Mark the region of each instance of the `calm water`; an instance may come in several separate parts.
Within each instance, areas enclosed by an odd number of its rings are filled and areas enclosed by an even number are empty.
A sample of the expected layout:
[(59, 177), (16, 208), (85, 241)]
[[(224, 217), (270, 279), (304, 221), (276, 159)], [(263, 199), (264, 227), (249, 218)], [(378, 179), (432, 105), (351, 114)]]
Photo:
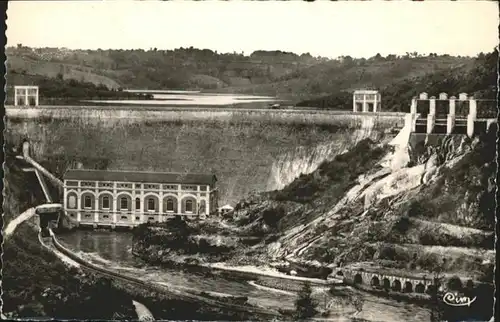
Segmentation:
[(209, 291), (239, 296), (248, 296), (250, 302), (261, 306), (278, 308), (283, 307), (292, 307), (296, 296), (292, 294), (288, 295), (259, 289), (246, 282), (228, 280), (221, 277), (207, 277), (192, 273), (170, 269), (154, 267), (146, 264), (132, 255), (132, 233), (119, 232), (75, 231), (70, 234), (59, 236), (59, 240), (66, 246), (77, 253), (82, 257), (95, 264), (101, 265), (144, 280), (163, 284), (175, 289), (184, 289), (200, 291)]
[[(218, 276), (210, 277), (203, 276), (193, 273), (150, 266), (132, 255), (132, 234), (127, 232), (95, 231), (88, 231), (78, 230), (68, 234), (59, 236), (59, 240), (67, 247), (92, 263), (100, 265), (119, 271), (124, 274), (165, 285), (171, 288), (188, 290), (200, 292), (205, 291), (223, 293), (238, 296), (247, 296), (249, 303), (264, 307), (275, 308), (293, 309), (296, 295), (288, 292), (276, 292), (258, 288), (246, 282), (233, 281)], [(415, 306), (375, 297), (366, 294), (363, 310), (357, 317), (375, 321), (425, 321), (430, 319), (427, 311)], [(348, 317), (354, 310), (351, 306), (341, 307), (333, 306), (331, 312), (337, 316)], [(325, 292), (316, 289), (313, 294), (319, 304), (324, 306), (325, 300)]]
[(152, 93), (154, 100), (88, 100), (86, 102), (120, 104), (132, 104), (155, 105), (187, 106), (192, 105), (200, 106), (207, 105), (221, 105), (219, 106), (247, 103), (269, 103), (278, 101), (276, 98), (269, 96), (241, 95), (237, 94), (223, 94), (205, 93), (190, 91), (155, 91), (135, 90), (129, 92), (142, 93)]

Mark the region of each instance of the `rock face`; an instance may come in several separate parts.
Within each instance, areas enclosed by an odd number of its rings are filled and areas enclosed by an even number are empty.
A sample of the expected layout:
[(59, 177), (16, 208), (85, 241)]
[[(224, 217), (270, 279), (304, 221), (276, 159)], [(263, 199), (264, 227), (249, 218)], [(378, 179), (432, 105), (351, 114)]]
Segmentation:
[[(494, 258), (495, 156), (495, 130), (473, 141), (463, 136), (417, 138), (409, 136), (407, 140), (396, 140), (387, 145), (381, 145), (369, 140), (363, 140), (347, 152), (321, 164), (316, 171), (301, 176), (280, 190), (256, 194), (237, 203), (233, 216), (220, 222), (214, 221), (209, 224), (199, 224), (198, 229), (207, 233), (233, 237), (237, 242), (229, 246), (227, 238), (222, 244), (230, 248), (223, 257), (233, 264), (265, 264), (271, 261), (294, 263), (295, 267), (290, 269), (300, 274), (300, 267), (334, 267), (359, 262), (370, 262), (377, 267), (399, 271), (429, 273), (440, 267), (445, 273), (454, 274), (475, 280), (491, 281)], [(253, 238), (251, 243), (242, 241), (246, 238)]]

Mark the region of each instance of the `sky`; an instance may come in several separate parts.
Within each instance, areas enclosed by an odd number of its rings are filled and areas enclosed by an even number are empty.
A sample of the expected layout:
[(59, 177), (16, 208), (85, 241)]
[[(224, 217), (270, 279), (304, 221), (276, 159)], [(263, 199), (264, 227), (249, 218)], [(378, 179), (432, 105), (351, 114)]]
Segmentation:
[(249, 54), (255, 50), (276, 50), (289, 51), (299, 54), (310, 52), (313, 56), (334, 57), (348, 55), (355, 57), (371, 57), (378, 53), (384, 55), (411, 52), (474, 56), (480, 52), (491, 52), (498, 43), (499, 16), (497, 3), (490, 1), (428, 1), (422, 2), (400, 1), (339, 2), (321, 1), (310, 3), (299, 1), (196, 1), (81, 1), (21, 1), (9, 2), (7, 14), (7, 46), (14, 46), (19, 43), (32, 47), (64, 47), (72, 49), (148, 49), (152, 48), (169, 49), (192, 46), (196, 48)]

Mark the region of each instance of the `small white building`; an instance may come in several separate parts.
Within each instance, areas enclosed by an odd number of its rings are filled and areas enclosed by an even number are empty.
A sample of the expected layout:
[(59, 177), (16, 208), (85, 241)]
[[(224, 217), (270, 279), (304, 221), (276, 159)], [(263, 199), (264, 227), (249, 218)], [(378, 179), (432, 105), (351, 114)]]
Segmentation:
[(39, 86), (14, 86), (14, 106), (39, 106)]
[(376, 90), (356, 90), (353, 94), (353, 112), (376, 112), (380, 111), (381, 107), (381, 94)]
[(234, 207), (233, 207), (228, 204), (218, 208), (218, 211), (219, 215), (224, 215), (234, 210)]

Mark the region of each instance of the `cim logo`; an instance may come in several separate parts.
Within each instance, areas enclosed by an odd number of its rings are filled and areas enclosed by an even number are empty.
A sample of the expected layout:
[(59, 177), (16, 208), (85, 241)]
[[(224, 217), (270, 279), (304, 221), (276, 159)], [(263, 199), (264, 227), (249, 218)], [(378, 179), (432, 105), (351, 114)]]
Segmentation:
[(465, 296), (460, 296), (457, 294), (449, 292), (445, 294), (443, 298), (443, 302), (451, 306), (470, 306), (475, 301), (477, 297), (472, 298)]

